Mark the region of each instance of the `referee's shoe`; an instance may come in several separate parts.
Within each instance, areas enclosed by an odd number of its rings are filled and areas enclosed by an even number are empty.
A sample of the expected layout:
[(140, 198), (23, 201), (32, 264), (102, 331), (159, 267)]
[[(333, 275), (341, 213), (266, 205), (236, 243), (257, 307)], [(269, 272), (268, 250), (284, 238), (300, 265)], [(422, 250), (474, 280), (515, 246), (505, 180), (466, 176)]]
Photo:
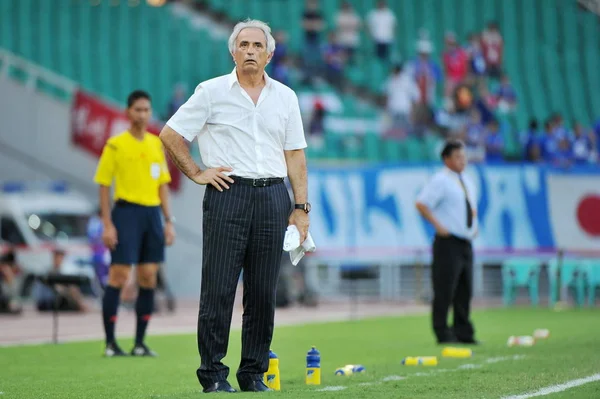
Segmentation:
[(127, 354), (114, 342), (107, 344), (104, 352), (104, 356), (107, 357), (120, 357), (127, 356)]
[(142, 343), (136, 343), (134, 347), (131, 351), (131, 356), (146, 357), (157, 357), (158, 355), (157, 353), (153, 351), (144, 344)]

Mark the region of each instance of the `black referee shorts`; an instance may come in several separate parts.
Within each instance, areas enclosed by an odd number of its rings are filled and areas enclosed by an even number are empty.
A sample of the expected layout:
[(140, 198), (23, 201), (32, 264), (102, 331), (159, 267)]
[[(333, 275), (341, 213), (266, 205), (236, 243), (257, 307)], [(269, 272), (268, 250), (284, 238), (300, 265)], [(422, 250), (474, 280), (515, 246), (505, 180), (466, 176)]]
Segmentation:
[(131, 265), (147, 263), (162, 263), (164, 260), (165, 242), (160, 210), (160, 206), (144, 206), (128, 202), (118, 199), (112, 211), (112, 220), (117, 232), (117, 236), (118, 242), (115, 248), (111, 253), (111, 264), (120, 264)]

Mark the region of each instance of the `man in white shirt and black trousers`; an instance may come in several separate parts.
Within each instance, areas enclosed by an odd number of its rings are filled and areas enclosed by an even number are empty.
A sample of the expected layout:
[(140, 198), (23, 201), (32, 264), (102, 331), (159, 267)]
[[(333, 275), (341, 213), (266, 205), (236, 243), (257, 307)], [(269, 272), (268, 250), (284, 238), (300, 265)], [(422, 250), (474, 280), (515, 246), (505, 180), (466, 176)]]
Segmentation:
[[(436, 232), (433, 247), (432, 278), (434, 295), (432, 307), (432, 315), (433, 327), (438, 343), (454, 343), (477, 344), (474, 334), (474, 329), (470, 319), (470, 304), (472, 296), (473, 268), (473, 253), (471, 241), (477, 233), (477, 218), (475, 188), (463, 172), (467, 163), (463, 142), (453, 140), (446, 143), (441, 153), (445, 167), (428, 182), (419, 195), (416, 204), (418, 210), (435, 228)], [(450, 329), (447, 323), (449, 307), (453, 305), (453, 325)]]
[[(227, 351), (235, 292), (240, 273), (243, 268), (243, 316), (241, 361), (236, 375), (241, 391), (265, 391), (270, 390), (263, 382), (263, 373), (268, 370), (270, 344), (273, 336), (276, 289), (280, 269), (284, 236), (288, 225), (296, 225), (304, 242), (308, 231), (310, 205), (307, 201), (307, 174), (304, 150), (306, 143), (297, 96), (291, 89), (267, 76), (264, 70), (275, 50), (275, 41), (268, 26), (261, 21), (247, 20), (236, 25), (229, 39), (229, 50), (236, 65), (232, 73), (200, 83), (194, 93), (167, 123), (160, 135), (166, 149), (181, 171), (195, 183), (207, 186), (203, 202), (203, 262), (198, 324), (198, 345), (201, 361), (197, 376), (205, 392), (235, 392), (227, 380), (229, 368), (221, 362)], [(182, 137), (189, 141), (197, 137), (202, 160), (207, 168), (202, 171), (194, 162)], [(289, 177), (295, 200), (293, 207), (283, 179)]]

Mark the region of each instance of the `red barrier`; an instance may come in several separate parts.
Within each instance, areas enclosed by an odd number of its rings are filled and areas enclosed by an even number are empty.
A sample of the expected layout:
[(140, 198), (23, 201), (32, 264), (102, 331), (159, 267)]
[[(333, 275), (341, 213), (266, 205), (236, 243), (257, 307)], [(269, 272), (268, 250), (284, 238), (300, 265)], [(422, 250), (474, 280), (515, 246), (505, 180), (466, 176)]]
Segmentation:
[[(84, 150), (99, 158), (106, 141), (112, 136), (127, 130), (129, 123), (123, 110), (108, 104), (88, 93), (78, 90), (74, 96), (73, 101), (71, 115), (71, 138), (74, 145)], [(177, 167), (168, 158), (168, 166), (172, 177), (172, 181), (169, 186), (174, 191), (178, 191), (181, 185), (181, 174)], [(151, 125), (148, 129), (149, 132), (158, 135), (162, 127), (156, 125)]]

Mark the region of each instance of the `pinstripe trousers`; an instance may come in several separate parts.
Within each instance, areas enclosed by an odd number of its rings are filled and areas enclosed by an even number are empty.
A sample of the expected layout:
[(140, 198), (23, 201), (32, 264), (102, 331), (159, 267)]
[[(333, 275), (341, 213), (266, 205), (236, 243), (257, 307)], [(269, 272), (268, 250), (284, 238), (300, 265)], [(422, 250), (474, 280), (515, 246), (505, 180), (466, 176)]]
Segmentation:
[(265, 187), (256, 187), (234, 182), (227, 191), (220, 192), (211, 186), (207, 186), (203, 203), (203, 255), (201, 288), (198, 323), (198, 346), (201, 363), (196, 375), (204, 387), (226, 379), (229, 374), (229, 368), (221, 362), (227, 351), (235, 293), (241, 270), (243, 269), (242, 355), (237, 374), (238, 383), (245, 384), (261, 378), (268, 368), (268, 356), (274, 328), (275, 298), (282, 256), (283, 241), (291, 209), (291, 200), (285, 184), (281, 183)]

